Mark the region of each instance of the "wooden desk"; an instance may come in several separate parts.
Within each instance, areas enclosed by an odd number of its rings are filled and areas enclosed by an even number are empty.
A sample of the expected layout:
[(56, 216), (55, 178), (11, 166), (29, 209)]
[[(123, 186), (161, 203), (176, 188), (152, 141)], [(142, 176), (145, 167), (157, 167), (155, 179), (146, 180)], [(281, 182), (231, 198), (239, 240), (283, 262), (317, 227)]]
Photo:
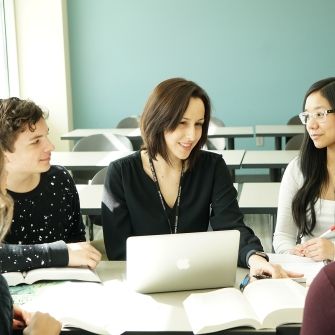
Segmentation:
[(246, 151), (242, 161), (241, 168), (261, 168), (278, 169), (270, 171), (272, 174), (271, 181), (280, 181), (281, 175), (281, 169), (285, 168), (288, 164), (294, 157), (298, 156), (299, 152), (298, 150), (271, 150), (267, 151)]
[[(141, 137), (140, 128), (108, 128), (106, 129), (76, 129), (66, 133), (61, 136), (61, 140), (78, 140), (89, 135), (105, 133), (120, 134), (126, 136), (130, 138), (140, 139)], [(209, 127), (208, 137), (213, 138), (227, 138), (227, 149), (234, 149), (235, 145), (233, 140), (238, 137), (253, 137), (254, 135), (253, 127), (246, 126), (240, 127), (216, 127)]]
[(298, 134), (303, 134), (305, 131), (305, 126), (301, 124), (302, 125), (256, 125), (255, 128), (255, 136), (258, 137), (274, 137), (275, 139), (275, 149), (277, 150), (281, 150), (282, 148), (282, 138), (285, 137), (291, 137)]

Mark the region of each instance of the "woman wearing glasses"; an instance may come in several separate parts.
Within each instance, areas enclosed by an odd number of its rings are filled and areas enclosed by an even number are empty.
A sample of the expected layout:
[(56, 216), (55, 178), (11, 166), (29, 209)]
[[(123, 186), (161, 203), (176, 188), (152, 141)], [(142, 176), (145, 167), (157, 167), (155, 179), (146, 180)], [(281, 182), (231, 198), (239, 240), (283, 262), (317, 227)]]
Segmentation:
[(277, 253), (291, 253), (296, 255), (310, 257), (316, 261), (329, 260), (334, 260), (335, 246), (334, 248), (335, 234), (324, 234), (335, 222), (335, 87), (335, 77), (330, 77), (316, 82), (309, 88), (304, 98), (303, 111), (299, 116), (302, 122), (307, 127), (299, 156), (290, 162), (283, 176), (280, 189), (276, 227), (274, 235), (274, 248)]

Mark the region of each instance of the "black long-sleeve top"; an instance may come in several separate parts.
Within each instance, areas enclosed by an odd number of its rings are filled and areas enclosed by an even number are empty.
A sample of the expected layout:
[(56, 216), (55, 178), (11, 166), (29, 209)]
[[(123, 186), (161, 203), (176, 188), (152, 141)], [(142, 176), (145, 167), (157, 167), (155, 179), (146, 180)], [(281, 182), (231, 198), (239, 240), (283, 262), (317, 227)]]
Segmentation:
[[(108, 170), (104, 187), (102, 206), (102, 220), (105, 244), (107, 255), (110, 260), (124, 260), (126, 256), (126, 240), (129, 236), (139, 235), (167, 234), (171, 232), (154, 182), (144, 171), (141, 159), (140, 151), (110, 163)], [(182, 185), (179, 214), (178, 233), (207, 231), (210, 223), (213, 230), (227, 230), (236, 229), (240, 231), (240, 245), (238, 262), (239, 266), (246, 267), (246, 255), (251, 250), (263, 250), (262, 245), (251, 229), (244, 224), (243, 217), (237, 202), (237, 192), (234, 186), (228, 169), (221, 155), (201, 150), (198, 160), (192, 169), (186, 171), (182, 179)]]
[(0, 334), (3, 335), (8, 335), (12, 334), (13, 312), (13, 303), (8, 287), (6, 280), (0, 275)]
[(0, 245), (0, 272), (19, 271), (26, 271), (34, 268), (47, 267), (68, 266), (68, 253), (66, 243), (72, 243), (81, 241), (85, 241), (85, 228), (82, 221), (79, 198), (74, 182), (68, 171), (64, 167), (58, 166), (53, 166), (46, 172), (41, 174), (40, 184), (30, 192), (22, 193), (18, 193), (7, 190), (14, 201), (14, 211), (12, 223), (9, 233), (6, 235), (4, 243)]

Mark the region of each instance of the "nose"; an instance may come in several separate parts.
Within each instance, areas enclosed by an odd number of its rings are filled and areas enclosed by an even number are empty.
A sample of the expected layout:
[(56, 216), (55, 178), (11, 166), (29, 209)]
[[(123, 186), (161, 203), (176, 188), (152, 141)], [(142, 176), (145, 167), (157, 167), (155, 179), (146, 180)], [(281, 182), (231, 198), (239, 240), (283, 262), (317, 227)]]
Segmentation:
[(195, 126), (191, 125), (190, 125), (187, 130), (187, 139), (192, 140), (196, 139), (195, 138), (196, 129)]
[(313, 117), (310, 117), (307, 122), (307, 125), (306, 125), (308, 129), (313, 129), (318, 128), (319, 124), (317, 120)]
[(46, 152), (53, 151), (55, 150), (55, 146), (54, 145), (49, 139), (50, 138), (46, 138), (45, 150)]

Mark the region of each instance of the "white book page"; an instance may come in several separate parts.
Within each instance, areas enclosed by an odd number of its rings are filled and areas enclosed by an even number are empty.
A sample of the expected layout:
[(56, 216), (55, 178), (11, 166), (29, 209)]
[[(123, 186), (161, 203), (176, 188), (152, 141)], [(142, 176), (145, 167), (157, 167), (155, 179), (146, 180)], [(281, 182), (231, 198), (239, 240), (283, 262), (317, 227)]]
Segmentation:
[(8, 285), (11, 286), (15, 286), (19, 284), (24, 282), (24, 277), (22, 273), (20, 272), (8, 272), (6, 273), (2, 273), (3, 276), (6, 280)]
[[(274, 328), (280, 324), (291, 323), (298, 323), (302, 322), (302, 316), (306, 293), (306, 288), (290, 279), (262, 279), (250, 283), (245, 289), (243, 293), (245, 297), (249, 302), (263, 326), (267, 328)], [(273, 317), (267, 318), (270, 320), (266, 321), (267, 317), (273, 312)]]
[(113, 296), (109, 296), (106, 292), (103, 285), (98, 283), (82, 282), (63, 282), (57, 285), (51, 285), (46, 288), (29, 302), (21, 307), (29, 311), (38, 311), (47, 312), (54, 317), (62, 322), (63, 326), (72, 326), (86, 330), (94, 333), (103, 334), (113, 334), (118, 335), (125, 332), (122, 313), (118, 308), (118, 304), (114, 301)]
[(194, 334), (199, 334), (221, 330), (239, 326), (250, 326), (256, 328), (260, 326), (256, 315), (240, 291), (234, 288), (225, 288), (205, 293), (195, 293), (190, 295), (184, 302), (184, 307)]
[(25, 282), (30, 284), (39, 280), (72, 280), (89, 281), (102, 282), (96, 272), (88, 268), (70, 267), (55, 267), (53, 268), (42, 268), (30, 270), (27, 274), (25, 278)]
[(282, 266), (286, 270), (304, 274), (303, 278), (296, 280), (302, 282), (310, 283), (322, 268), (324, 266), (323, 262), (317, 262), (311, 259), (311, 258), (288, 254), (277, 254), (269, 253), (269, 259), (271, 263), (278, 264)]

